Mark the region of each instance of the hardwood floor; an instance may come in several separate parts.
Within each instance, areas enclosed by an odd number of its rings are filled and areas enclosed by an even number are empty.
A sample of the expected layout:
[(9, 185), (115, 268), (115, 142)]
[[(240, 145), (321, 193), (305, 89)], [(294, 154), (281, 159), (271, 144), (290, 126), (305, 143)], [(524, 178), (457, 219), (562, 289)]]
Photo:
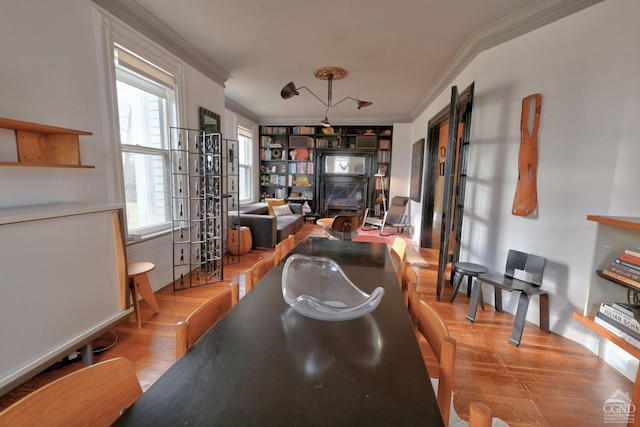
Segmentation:
[[(508, 344), (513, 321), (512, 315), (495, 311), (492, 306), (486, 304), (486, 311), (479, 310), (474, 324), (465, 321), (469, 301), (463, 288), (452, 305), (447, 302), (451, 288), (447, 287), (442, 302), (435, 301), (435, 281), (437, 273), (437, 255), (428, 250), (420, 249), (420, 254), (429, 266), (416, 268), (419, 277), (422, 299), (433, 305), (444, 318), (457, 342), (457, 357), (454, 387), (454, 408), (461, 418), (468, 419), (468, 406), (473, 401), (482, 401), (491, 407), (494, 415), (512, 426), (598, 426), (604, 424), (602, 407), (605, 401), (618, 390), (630, 394), (634, 385), (582, 346), (552, 333), (544, 333), (534, 324), (526, 323), (521, 345), (517, 348)], [(133, 361), (144, 391), (175, 362), (175, 325), (203, 302), (220, 292), (220, 288), (232, 281), (239, 282), (244, 296), (244, 270), (271, 251), (255, 250), (242, 257), (240, 264), (225, 266), (223, 283), (174, 292), (170, 285), (157, 292), (156, 296), (161, 312), (155, 315), (144, 301), (142, 307), (143, 328), (138, 331), (133, 313), (113, 330), (117, 337), (117, 345), (93, 357), (97, 361), (122, 356)], [(37, 376), (0, 398), (0, 410), (31, 391), (84, 365), (79, 362)], [(309, 224), (296, 235), (296, 242), (303, 241), (309, 236), (321, 236), (321, 227)], [(421, 346), (428, 369), (434, 375), (435, 360), (426, 343), (421, 339)], [(111, 332), (94, 342), (94, 348), (113, 344), (115, 337)]]

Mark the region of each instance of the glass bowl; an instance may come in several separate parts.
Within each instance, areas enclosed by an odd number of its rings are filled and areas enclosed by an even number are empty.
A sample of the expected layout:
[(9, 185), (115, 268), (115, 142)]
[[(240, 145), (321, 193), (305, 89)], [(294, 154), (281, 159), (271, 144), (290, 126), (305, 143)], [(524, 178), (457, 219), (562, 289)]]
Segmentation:
[(289, 256), (283, 268), (282, 281), (282, 289), (284, 300), (296, 311), (305, 316), (320, 320), (337, 321), (355, 319), (373, 311), (379, 304), (384, 294), (384, 289), (378, 286), (370, 295), (362, 291), (350, 281), (337, 263), (329, 258), (294, 254)]

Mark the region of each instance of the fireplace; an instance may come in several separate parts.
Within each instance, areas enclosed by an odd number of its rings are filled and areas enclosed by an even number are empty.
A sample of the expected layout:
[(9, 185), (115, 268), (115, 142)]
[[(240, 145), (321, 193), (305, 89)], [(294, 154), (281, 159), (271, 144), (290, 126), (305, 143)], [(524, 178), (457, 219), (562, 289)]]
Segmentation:
[(321, 215), (324, 217), (330, 217), (341, 214), (356, 214), (362, 216), (367, 205), (369, 185), (369, 178), (365, 176), (338, 176), (326, 175), (321, 177), (320, 197), (321, 203)]

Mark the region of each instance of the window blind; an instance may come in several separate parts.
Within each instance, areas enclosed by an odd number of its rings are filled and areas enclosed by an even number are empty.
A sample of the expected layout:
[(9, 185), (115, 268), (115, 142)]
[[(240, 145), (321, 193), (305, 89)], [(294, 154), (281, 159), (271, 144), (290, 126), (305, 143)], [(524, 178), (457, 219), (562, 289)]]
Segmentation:
[(174, 76), (166, 72), (160, 68), (134, 54), (118, 45), (114, 45), (114, 52), (116, 64), (128, 69), (170, 89), (175, 89), (175, 80)]

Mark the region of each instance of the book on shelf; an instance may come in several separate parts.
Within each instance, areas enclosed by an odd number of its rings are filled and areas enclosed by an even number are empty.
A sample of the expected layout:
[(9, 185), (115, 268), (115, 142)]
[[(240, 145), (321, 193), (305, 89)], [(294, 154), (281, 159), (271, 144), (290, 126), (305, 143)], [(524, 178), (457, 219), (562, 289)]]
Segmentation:
[(633, 304), (624, 302), (612, 302), (612, 307), (621, 312), (626, 314), (631, 317), (632, 317), (638, 321), (640, 321), (640, 305)]
[(594, 322), (599, 324), (606, 323), (614, 327), (623, 333), (627, 335), (636, 340), (640, 341), (640, 334), (631, 329), (626, 327), (621, 323), (607, 316), (601, 312), (598, 312), (594, 318)]
[(601, 313), (608, 318), (613, 320), (617, 322), (629, 330), (629, 332), (637, 338), (640, 339), (640, 323), (634, 317), (620, 311), (615, 308), (611, 305), (603, 303), (600, 306), (599, 313)]
[(640, 349), (640, 340), (636, 339), (632, 336), (624, 332), (612, 324), (596, 316), (594, 319), (594, 322), (610, 332), (615, 335), (632, 345)]
[(613, 264), (609, 266), (608, 271), (609, 270), (615, 273), (623, 276), (640, 283), (640, 273), (636, 273), (632, 271), (627, 270), (624, 266), (620, 266), (614, 263)]
[(615, 258), (617, 259), (613, 262), (619, 266), (629, 270), (638, 274), (640, 274), (640, 265), (635, 265), (635, 264), (624, 261), (619, 258)]
[(639, 267), (640, 267), (640, 254), (637, 253), (629, 250), (626, 250), (620, 254), (618, 258), (624, 261), (635, 265)]
[(631, 279), (616, 273), (608, 269), (603, 269), (605, 270), (601, 270), (602, 274), (607, 277), (610, 278), (614, 279), (619, 282), (623, 283), (636, 288), (640, 288), (640, 282)]
[(640, 259), (640, 252), (634, 251), (628, 249), (623, 252), (625, 253), (632, 256), (636, 257)]

